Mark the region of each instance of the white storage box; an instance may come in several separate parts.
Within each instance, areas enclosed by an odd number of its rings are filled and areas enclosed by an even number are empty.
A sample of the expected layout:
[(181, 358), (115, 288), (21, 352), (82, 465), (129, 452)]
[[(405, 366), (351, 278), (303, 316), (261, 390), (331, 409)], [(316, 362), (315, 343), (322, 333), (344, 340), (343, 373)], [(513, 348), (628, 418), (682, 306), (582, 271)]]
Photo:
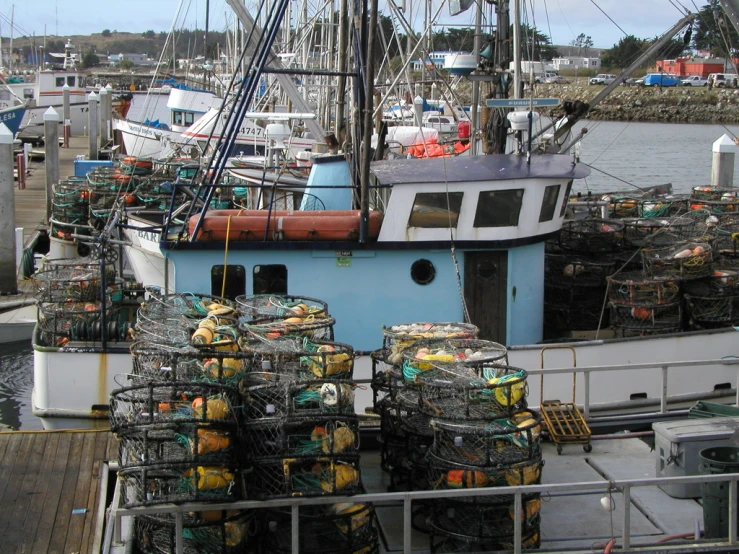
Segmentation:
[[(739, 427), (739, 417), (718, 417), (707, 419), (690, 419), (653, 423), (656, 458), (656, 477), (673, 477), (698, 475), (701, 450), (717, 446), (728, 446), (728, 440)], [(697, 498), (701, 496), (700, 482), (695, 484), (669, 485), (659, 485), (665, 492), (674, 498)]]

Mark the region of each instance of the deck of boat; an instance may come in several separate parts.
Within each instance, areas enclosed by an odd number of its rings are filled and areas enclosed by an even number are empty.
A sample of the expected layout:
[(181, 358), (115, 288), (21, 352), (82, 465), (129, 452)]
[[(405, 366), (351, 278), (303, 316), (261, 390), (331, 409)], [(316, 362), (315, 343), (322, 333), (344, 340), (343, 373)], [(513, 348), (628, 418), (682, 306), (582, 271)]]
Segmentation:
[(102, 531), (102, 518), (105, 506), (100, 504), (100, 474), (103, 462), (117, 457), (117, 439), (109, 432), (58, 431), (54, 432), (18, 432), (0, 433), (0, 543), (2, 552), (33, 553), (85, 553), (99, 551)]

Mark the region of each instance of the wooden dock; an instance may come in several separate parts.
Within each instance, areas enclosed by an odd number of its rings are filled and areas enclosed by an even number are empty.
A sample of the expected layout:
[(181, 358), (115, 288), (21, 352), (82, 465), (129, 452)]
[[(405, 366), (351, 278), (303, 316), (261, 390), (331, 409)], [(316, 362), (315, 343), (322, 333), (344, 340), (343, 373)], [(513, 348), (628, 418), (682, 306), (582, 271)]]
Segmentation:
[[(44, 229), (46, 225), (46, 176), (44, 159), (38, 160), (29, 160), (25, 190), (16, 188), (15, 201), (15, 207), (16, 227), (24, 227), (24, 244), (28, 245), (28, 242), (37, 230)], [(79, 155), (86, 155), (88, 151), (89, 139), (85, 137), (71, 137), (69, 148), (60, 147), (60, 179), (74, 175), (74, 160)]]
[(100, 506), (100, 478), (104, 461), (117, 459), (118, 440), (108, 431), (39, 431), (0, 433), (0, 539), (0, 552), (24, 554), (38, 553), (81, 554), (92, 553), (101, 540), (105, 506)]

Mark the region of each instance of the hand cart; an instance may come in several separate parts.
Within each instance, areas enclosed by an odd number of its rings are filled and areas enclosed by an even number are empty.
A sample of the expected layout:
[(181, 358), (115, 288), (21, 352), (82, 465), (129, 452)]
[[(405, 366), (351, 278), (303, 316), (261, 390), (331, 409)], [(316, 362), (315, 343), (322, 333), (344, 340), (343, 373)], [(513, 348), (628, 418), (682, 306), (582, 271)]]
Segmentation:
[[(580, 410), (576, 403), (576, 393), (577, 373), (573, 373), (572, 402), (563, 403), (558, 400), (544, 400), (544, 373), (540, 377), (540, 411), (550, 438), (556, 445), (557, 453), (561, 455), (564, 444), (582, 444), (585, 452), (592, 452), (591, 437), (591, 431)], [(544, 354), (546, 350), (559, 349), (568, 349), (572, 352), (573, 367), (576, 367), (576, 350), (570, 346), (548, 346), (541, 349), (541, 369), (544, 369)]]

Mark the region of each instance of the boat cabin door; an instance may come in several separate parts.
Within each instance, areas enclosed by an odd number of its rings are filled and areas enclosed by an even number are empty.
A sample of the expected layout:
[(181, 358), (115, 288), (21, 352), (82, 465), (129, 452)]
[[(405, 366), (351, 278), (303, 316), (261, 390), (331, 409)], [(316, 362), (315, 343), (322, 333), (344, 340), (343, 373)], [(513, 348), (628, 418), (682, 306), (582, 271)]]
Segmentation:
[(507, 270), (508, 254), (506, 250), (500, 251), (465, 251), (464, 256), (464, 295), (471, 322), (480, 329), (480, 338), (506, 345), (507, 293)]

